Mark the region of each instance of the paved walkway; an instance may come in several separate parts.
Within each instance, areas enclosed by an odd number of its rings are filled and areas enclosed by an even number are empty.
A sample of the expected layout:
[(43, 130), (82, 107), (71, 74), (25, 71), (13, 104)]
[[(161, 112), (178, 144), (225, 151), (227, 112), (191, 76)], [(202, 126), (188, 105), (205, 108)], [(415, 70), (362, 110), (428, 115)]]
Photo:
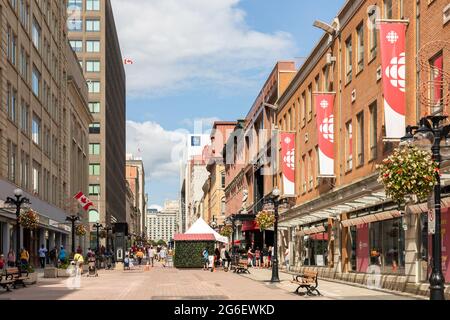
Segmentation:
[(164, 268), (158, 264), (148, 272), (141, 267), (131, 271), (105, 270), (99, 270), (99, 277), (82, 277), (80, 289), (70, 290), (66, 285), (66, 279), (48, 279), (40, 278), (37, 284), (24, 288), (20, 288), (10, 293), (4, 292), (0, 288), (0, 300), (18, 299), (31, 300), (158, 300), (166, 299), (171, 300), (251, 300), (294, 300), (317, 299), (411, 299), (415, 297), (395, 295), (390, 293), (374, 291), (362, 288), (324, 281), (320, 281), (319, 288), (324, 297), (305, 297), (294, 294), (295, 286), (289, 282), (290, 278), (288, 274), (280, 273), (282, 282), (278, 284), (271, 284), (268, 280), (271, 274), (269, 270), (263, 270), (251, 269), (251, 275), (238, 275), (231, 272), (218, 271), (212, 272), (195, 269), (184, 269)]

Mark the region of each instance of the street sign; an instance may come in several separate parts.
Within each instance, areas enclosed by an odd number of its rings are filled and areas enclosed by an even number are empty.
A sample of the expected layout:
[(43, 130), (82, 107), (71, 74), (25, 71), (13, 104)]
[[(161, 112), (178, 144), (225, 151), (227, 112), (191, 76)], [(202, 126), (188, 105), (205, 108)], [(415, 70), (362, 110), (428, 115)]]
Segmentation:
[(436, 225), (435, 216), (435, 211), (433, 208), (432, 210), (428, 210), (428, 234), (432, 235), (435, 234)]

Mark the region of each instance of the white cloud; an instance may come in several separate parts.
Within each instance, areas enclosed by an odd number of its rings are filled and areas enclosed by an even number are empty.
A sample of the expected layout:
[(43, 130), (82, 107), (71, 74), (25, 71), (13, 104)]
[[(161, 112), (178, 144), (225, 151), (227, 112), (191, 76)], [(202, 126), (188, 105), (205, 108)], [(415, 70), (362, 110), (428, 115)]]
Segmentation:
[(158, 211), (162, 211), (163, 207), (159, 205), (155, 204), (152, 205), (151, 206), (150, 204), (149, 209), (156, 209)]
[(127, 121), (126, 125), (127, 129), (127, 152), (143, 158), (144, 166), (146, 174), (146, 179), (152, 182), (178, 176), (180, 168), (179, 162), (180, 158), (176, 156), (178, 150), (182, 150), (185, 145), (186, 133), (182, 130), (169, 131), (162, 128), (159, 124), (150, 121), (141, 123), (132, 121)]
[(223, 87), (236, 88), (253, 85), (259, 78), (254, 75), (268, 69), (278, 60), (293, 57), (295, 50), (291, 34), (285, 32), (265, 33), (250, 29), (245, 22), (245, 12), (237, 7), (239, 0), (112, 0), (123, 56), (133, 60), (135, 64), (126, 66), (128, 91), (130, 95), (162, 95), (173, 90), (177, 90), (194, 85), (206, 85), (222, 91)]

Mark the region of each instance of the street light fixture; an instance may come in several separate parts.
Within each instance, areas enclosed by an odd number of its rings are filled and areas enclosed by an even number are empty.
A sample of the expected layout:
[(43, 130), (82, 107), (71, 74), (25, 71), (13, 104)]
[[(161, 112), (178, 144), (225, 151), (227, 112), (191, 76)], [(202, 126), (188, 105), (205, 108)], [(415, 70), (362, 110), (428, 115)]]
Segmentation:
[(93, 225), (93, 228), (96, 228), (96, 237), (97, 243), (96, 254), (98, 257), (100, 253), (99, 244), (99, 229), (104, 227), (103, 226), (103, 225), (98, 222)]
[(20, 256), (20, 225), (19, 221), (21, 206), (24, 204), (31, 204), (30, 200), (28, 198), (24, 197), (23, 196), (23, 191), (20, 189), (15, 189), (14, 192), (15, 198), (9, 197), (8, 196), (5, 203), (8, 204), (15, 205), (16, 207), (16, 262), (17, 266), (19, 266)]
[[(431, 148), (433, 159), (437, 164), (439, 169), (442, 161), (442, 155), (446, 156), (449, 155), (450, 141), (449, 135), (450, 131), (450, 125), (441, 125), (441, 122), (447, 119), (447, 116), (439, 115), (434, 116), (429, 116), (425, 117), (420, 120), (420, 127), (411, 127), (407, 128), (407, 134), (402, 140), (403, 143), (411, 142), (418, 147), (424, 150)], [(444, 291), (444, 277), (442, 271), (442, 258), (441, 235), (441, 185), (439, 172), (437, 170), (436, 175), (436, 183), (434, 187), (435, 232), (432, 236), (432, 271), (429, 279), (430, 285), (430, 300), (445, 300)], [(412, 141), (411, 136), (415, 129)], [(441, 147), (443, 152), (441, 153)]]
[(76, 215), (71, 215), (66, 217), (66, 221), (71, 222), (72, 226), (72, 253), (75, 253), (75, 222), (80, 220), (80, 217)]

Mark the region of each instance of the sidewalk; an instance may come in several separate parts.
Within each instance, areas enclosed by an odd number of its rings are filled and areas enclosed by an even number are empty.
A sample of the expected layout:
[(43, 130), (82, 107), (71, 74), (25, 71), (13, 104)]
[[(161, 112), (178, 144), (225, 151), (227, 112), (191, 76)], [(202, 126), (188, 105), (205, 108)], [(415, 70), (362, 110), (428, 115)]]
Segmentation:
[[(337, 300), (387, 300), (408, 300), (412, 299), (423, 300), (427, 300), (426, 297), (395, 291), (384, 289), (370, 289), (367, 287), (362, 285), (329, 281), (319, 279), (319, 284), (318, 289), (323, 296), (321, 297), (315, 297), (301, 296), (305, 299), (326, 300), (330, 299)], [(249, 268), (250, 274), (240, 274), (240, 276), (245, 277), (254, 281), (265, 283), (269, 283), (272, 275), (272, 269), (261, 269)], [(297, 289), (297, 285), (291, 283), (292, 275), (280, 270), (279, 275), (280, 283), (272, 284), (278, 288), (289, 292), (293, 292)]]

